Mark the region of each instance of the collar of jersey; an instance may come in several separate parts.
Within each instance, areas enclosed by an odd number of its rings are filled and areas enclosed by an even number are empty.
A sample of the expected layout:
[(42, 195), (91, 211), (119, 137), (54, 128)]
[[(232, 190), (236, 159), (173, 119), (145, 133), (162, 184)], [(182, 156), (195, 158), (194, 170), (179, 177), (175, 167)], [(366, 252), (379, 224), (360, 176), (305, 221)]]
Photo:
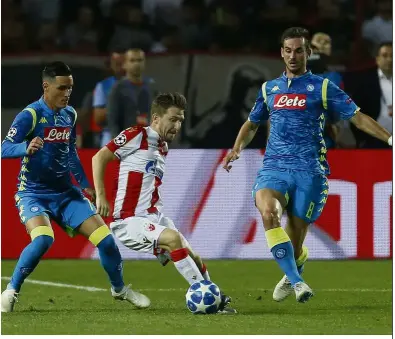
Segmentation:
[(286, 74), (285, 70), (282, 75), (282, 79), (286, 81), (291, 80), (293, 81), (297, 79), (302, 79), (306, 77), (311, 75), (312, 74), (310, 70), (307, 70), (305, 73), (299, 76), (295, 77), (291, 79), (288, 79), (286, 75)]
[(45, 102), (43, 98), (43, 95), (39, 100), (39, 104), (43, 107), (44, 111), (51, 114), (60, 114), (60, 109), (59, 111), (55, 111), (49, 108), (47, 104)]

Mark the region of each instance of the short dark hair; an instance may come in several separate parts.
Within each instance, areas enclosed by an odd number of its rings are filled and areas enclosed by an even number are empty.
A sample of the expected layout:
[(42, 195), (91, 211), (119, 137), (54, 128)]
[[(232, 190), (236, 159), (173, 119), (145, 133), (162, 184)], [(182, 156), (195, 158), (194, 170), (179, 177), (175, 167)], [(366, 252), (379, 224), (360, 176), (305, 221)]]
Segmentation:
[(61, 61), (55, 61), (45, 66), (42, 72), (42, 78), (45, 79), (53, 79), (57, 76), (68, 76), (72, 75), (70, 67), (68, 65)]
[(382, 47), (393, 47), (393, 43), (390, 41), (386, 41), (382, 42), (377, 46), (376, 51), (376, 56), (378, 56)]
[(168, 108), (172, 107), (176, 107), (182, 110), (185, 110), (187, 106), (187, 101), (183, 94), (176, 92), (172, 92), (174, 93), (161, 93), (157, 95), (152, 104), (151, 109), (151, 115), (155, 113), (156, 114), (160, 116), (163, 116), (166, 112)]
[(288, 39), (297, 38), (304, 38), (305, 40), (306, 47), (310, 48), (310, 34), (308, 30), (304, 28), (300, 27), (293, 27), (286, 29), (283, 33), (281, 37), (281, 44), (282, 48), (284, 45), (284, 41)]

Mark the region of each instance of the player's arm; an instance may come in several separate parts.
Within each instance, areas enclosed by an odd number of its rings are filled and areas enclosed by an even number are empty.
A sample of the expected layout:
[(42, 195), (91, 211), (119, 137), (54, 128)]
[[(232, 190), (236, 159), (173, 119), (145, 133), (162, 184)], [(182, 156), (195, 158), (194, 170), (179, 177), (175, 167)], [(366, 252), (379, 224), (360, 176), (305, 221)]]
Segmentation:
[(332, 123), (341, 120), (349, 120), (359, 129), (379, 139), (392, 145), (392, 139), (391, 134), (374, 120), (368, 116), (360, 112), (359, 108), (349, 96), (337, 86), (327, 79), (325, 79), (323, 83), (323, 107), (328, 110), (330, 119)]
[(108, 164), (110, 162), (117, 159), (114, 153), (106, 146), (104, 146), (93, 156), (92, 161), (92, 165), (94, 185), (96, 193), (96, 204), (97, 212), (101, 215), (105, 217), (109, 216), (110, 212), (110, 207), (108, 202), (106, 198), (105, 181), (105, 171)]
[(25, 140), (34, 129), (36, 120), (37, 120), (35, 111), (33, 109), (32, 112), (25, 110), (17, 115), (12, 124), (9, 130), (7, 135), (2, 143), (1, 150), (1, 158), (17, 158), (22, 157), (28, 155), (32, 155), (43, 147), (43, 141), (40, 137), (36, 137), (32, 139), (30, 143)]
[(233, 166), (228, 164), (238, 159), (242, 150), (248, 146), (248, 145), (253, 139), (261, 123), (268, 120), (269, 114), (267, 106), (264, 98), (266, 82), (258, 92), (256, 100), (254, 105), (251, 111), (247, 121), (243, 124), (239, 132), (234, 145), (230, 153), (225, 157), (224, 162), (223, 168), (229, 172), (232, 167)]
[(359, 111), (358, 110), (350, 120), (357, 128), (366, 133), (392, 146), (392, 137), (390, 133), (373, 119), (369, 116)]
[(103, 87), (101, 82), (99, 82), (96, 86), (93, 93), (93, 108), (94, 120), (97, 125), (101, 126), (105, 124), (107, 119), (106, 116), (106, 96), (104, 92)]
[(70, 166), (70, 170), (76, 180), (82, 189), (86, 191), (94, 199), (94, 193), (90, 186), (89, 182), (85, 173), (77, 152), (76, 145), (76, 127), (77, 113), (73, 108), (75, 115), (74, 126), (73, 126), (70, 138), (69, 162)]
[(122, 130), (121, 126), (120, 121), (122, 117), (122, 104), (121, 99), (119, 94), (120, 88), (119, 83), (116, 83), (112, 88), (110, 92), (108, 97), (107, 108), (107, 117), (108, 127), (110, 131), (112, 137), (117, 136)]
[(110, 210), (110, 206), (106, 198), (105, 181), (105, 171), (109, 162), (118, 159), (122, 161), (123, 159), (139, 149), (142, 139), (142, 129), (138, 127), (133, 129), (133, 127), (123, 131), (95, 154), (92, 159), (92, 165), (94, 185), (96, 192), (96, 207), (99, 214), (103, 216), (109, 216)]

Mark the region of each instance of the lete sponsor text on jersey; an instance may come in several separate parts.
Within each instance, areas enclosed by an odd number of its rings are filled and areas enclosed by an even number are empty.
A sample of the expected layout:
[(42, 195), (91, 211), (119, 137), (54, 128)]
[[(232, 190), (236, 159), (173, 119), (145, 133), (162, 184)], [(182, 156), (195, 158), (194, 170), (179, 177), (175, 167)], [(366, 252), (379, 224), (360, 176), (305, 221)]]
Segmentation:
[(67, 142), (69, 141), (71, 132), (69, 127), (45, 127), (44, 130), (44, 141), (55, 143), (56, 142)]
[(278, 108), (296, 110), (305, 110), (306, 108), (306, 95), (304, 94), (277, 94), (276, 96), (275, 94), (274, 104), (274, 108)]

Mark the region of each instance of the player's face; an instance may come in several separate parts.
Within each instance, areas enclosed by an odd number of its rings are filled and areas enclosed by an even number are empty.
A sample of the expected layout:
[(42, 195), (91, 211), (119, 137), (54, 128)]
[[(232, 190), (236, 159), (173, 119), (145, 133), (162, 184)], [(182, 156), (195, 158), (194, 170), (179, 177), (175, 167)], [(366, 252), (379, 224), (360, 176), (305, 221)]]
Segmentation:
[(65, 108), (68, 104), (71, 94), (73, 86), (73, 76), (56, 76), (55, 79), (47, 80), (43, 81), (44, 94), (46, 98), (53, 107), (58, 109)]
[(376, 58), (376, 62), (379, 68), (385, 73), (392, 73), (392, 64), (393, 56), (392, 54), (393, 50), (392, 46), (385, 46), (381, 47)]
[(170, 143), (174, 140), (177, 134), (180, 130), (184, 119), (184, 111), (176, 107), (170, 107), (162, 117), (154, 115), (153, 119), (153, 123), (156, 124), (159, 134), (163, 140)]
[(123, 66), (126, 72), (130, 74), (135, 74), (140, 75), (143, 71), (145, 67), (145, 55), (143, 51), (135, 50), (130, 51), (126, 52), (124, 65)]
[(322, 35), (322, 36), (317, 37), (314, 42), (313, 42), (317, 49), (319, 53), (321, 53), (325, 54), (329, 56), (331, 55), (332, 47), (331, 39), (330, 37), (326, 35)]
[(310, 51), (306, 47), (304, 38), (291, 38), (285, 40), (281, 49), (281, 55), (283, 58), (287, 68), (290, 72), (294, 74), (299, 75), (304, 73), (306, 69), (307, 59), (310, 55)]

